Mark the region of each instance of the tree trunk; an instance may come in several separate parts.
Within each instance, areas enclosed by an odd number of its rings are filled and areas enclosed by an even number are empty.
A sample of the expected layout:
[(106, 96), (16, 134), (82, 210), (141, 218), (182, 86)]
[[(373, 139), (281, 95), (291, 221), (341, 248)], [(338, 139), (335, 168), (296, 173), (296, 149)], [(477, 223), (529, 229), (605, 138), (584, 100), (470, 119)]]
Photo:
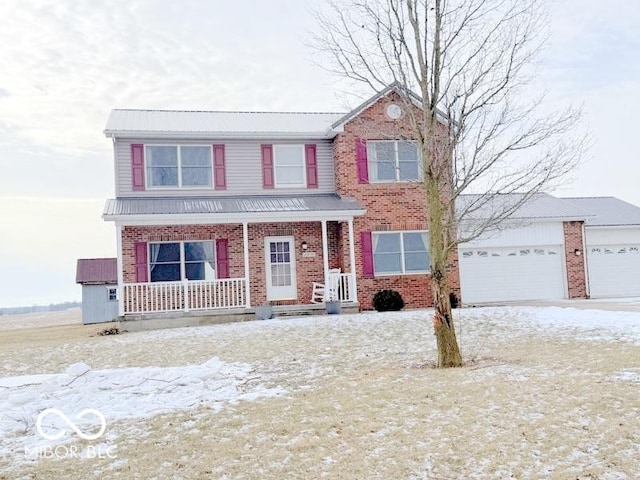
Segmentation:
[(462, 358), (455, 333), (454, 322), (451, 307), (449, 294), (450, 290), (446, 280), (446, 276), (436, 275), (439, 271), (435, 271), (432, 277), (432, 288), (434, 296), (434, 314), (433, 318), (434, 332), (437, 340), (438, 356), (438, 362), (437, 366), (440, 368), (459, 367), (463, 365)]

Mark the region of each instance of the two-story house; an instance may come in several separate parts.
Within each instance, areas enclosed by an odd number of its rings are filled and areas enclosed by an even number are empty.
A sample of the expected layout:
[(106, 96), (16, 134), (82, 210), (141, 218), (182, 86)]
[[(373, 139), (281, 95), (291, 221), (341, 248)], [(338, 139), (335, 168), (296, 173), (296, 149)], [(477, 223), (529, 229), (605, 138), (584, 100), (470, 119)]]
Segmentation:
[[(370, 309), (373, 293), (385, 288), (397, 289), (411, 308), (431, 305), (427, 228), (420, 159), (411, 135), (404, 104), (392, 85), (349, 113), (243, 112), (113, 110), (104, 133), (113, 140), (117, 198), (107, 201), (103, 219), (115, 222), (117, 233), (118, 283), (120, 290), (120, 316), (176, 311), (250, 310), (263, 304), (310, 304), (314, 282), (330, 284), (342, 302)], [(452, 261), (454, 288), (458, 289), (457, 258)]]

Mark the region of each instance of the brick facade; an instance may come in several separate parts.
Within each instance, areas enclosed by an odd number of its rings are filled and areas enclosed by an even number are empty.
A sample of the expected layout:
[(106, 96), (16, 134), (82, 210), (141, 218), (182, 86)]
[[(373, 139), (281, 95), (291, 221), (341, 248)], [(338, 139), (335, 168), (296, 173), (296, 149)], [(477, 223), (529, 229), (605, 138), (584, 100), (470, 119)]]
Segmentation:
[(568, 289), (568, 298), (587, 298), (587, 294), (585, 264), (586, 258), (584, 250), (583, 228), (584, 222), (580, 221), (563, 222), (565, 245), (566, 270)]
[[(366, 209), (366, 215), (355, 219), (354, 223), (356, 235), (355, 243), (359, 301), (362, 309), (370, 309), (372, 297), (377, 291), (388, 288), (398, 290), (403, 297), (408, 308), (414, 308), (431, 306), (433, 302), (430, 275), (398, 275), (370, 278), (363, 278), (362, 259), (358, 232), (365, 231), (419, 230), (428, 230), (428, 221), (425, 194), (422, 182), (376, 183), (362, 184), (358, 182), (355, 145), (357, 139), (373, 140), (404, 139), (415, 138), (407, 115), (395, 120), (389, 118), (385, 112), (386, 106), (393, 102), (402, 105), (402, 101), (394, 92), (389, 95), (379, 100), (347, 123), (344, 127), (344, 132), (339, 134), (334, 141), (334, 160), (336, 175), (336, 190), (339, 195), (356, 198)], [(448, 267), (451, 274), (451, 288), (459, 298), (460, 294), (457, 253), (454, 253)], [(348, 232), (343, 228), (343, 244)], [(348, 266), (348, 251), (343, 261)]]

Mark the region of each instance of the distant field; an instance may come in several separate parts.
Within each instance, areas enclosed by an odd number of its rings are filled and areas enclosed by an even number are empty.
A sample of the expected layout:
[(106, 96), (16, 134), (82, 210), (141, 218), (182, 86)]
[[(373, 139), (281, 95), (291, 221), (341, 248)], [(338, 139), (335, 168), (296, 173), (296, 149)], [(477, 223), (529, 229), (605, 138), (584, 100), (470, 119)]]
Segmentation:
[(40, 312), (24, 314), (13, 314), (0, 316), (0, 330), (27, 328), (33, 328), (60, 325), (73, 324), (78, 324), (82, 323), (82, 312), (80, 308), (74, 308), (65, 311), (47, 312)]

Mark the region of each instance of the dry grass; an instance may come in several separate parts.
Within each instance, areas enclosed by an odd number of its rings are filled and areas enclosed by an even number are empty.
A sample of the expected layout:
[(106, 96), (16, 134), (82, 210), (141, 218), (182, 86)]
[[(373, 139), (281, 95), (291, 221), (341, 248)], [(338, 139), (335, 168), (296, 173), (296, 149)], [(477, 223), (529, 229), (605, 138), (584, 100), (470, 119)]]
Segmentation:
[(281, 479), (286, 478), (379, 479), (508, 479), (640, 479), (640, 382), (614, 380), (619, 371), (638, 369), (640, 346), (624, 342), (579, 340), (570, 335), (512, 328), (511, 320), (492, 309), (462, 312), (459, 322), (459, 337), (470, 364), (466, 368), (442, 371), (424, 367), (436, 356), (427, 313), (395, 314), (258, 322), (95, 338), (92, 327), (48, 331), (37, 341), (35, 332), (25, 337), (22, 347), (14, 339), (7, 342), (0, 331), (3, 375), (62, 372), (72, 362), (84, 361), (94, 368), (155, 365), (160, 366), (198, 364), (216, 355), (225, 361), (247, 362), (255, 366), (254, 381), (287, 389), (287, 395), (227, 405), (218, 414), (205, 407), (129, 422), (122, 421), (108, 426), (117, 448), (118, 459), (14, 461), (0, 461), (0, 478), (68, 478)]

